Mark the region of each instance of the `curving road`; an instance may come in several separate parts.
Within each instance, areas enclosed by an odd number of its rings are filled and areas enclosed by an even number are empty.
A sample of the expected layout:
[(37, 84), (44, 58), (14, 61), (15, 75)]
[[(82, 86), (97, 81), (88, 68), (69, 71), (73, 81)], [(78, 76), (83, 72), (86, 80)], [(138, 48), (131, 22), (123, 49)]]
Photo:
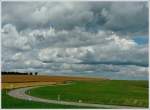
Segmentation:
[(52, 100), (40, 98), (36, 97), (30, 96), (24, 93), (27, 91), (34, 88), (40, 87), (42, 86), (37, 86), (35, 87), (30, 87), (15, 89), (8, 92), (8, 95), (13, 97), (16, 98), (26, 100), (38, 102), (49, 103), (56, 104), (69, 105), (78, 106), (87, 107), (102, 108), (115, 108), (122, 109), (120, 108), (125, 109), (132, 108), (130, 109), (137, 108), (139, 107), (136, 107), (122, 106), (110, 105), (94, 104), (84, 103), (72, 102), (62, 101)]

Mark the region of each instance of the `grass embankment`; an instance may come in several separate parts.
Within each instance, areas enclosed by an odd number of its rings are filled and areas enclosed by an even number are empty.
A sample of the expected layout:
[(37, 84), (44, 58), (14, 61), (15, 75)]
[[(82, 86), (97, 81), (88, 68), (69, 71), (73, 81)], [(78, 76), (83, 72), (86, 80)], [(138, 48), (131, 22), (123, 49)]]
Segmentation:
[[(18, 99), (11, 97), (6, 94), (6, 90), (2, 90), (2, 108), (81, 108), (83, 107), (75, 106), (62, 105), (56, 104), (49, 104), (37, 102), (30, 101)], [(85, 106), (84, 108), (86, 108)]]
[(60, 100), (71, 101), (77, 102), (80, 100), (85, 103), (97, 103), (101, 104), (120, 105), (129, 106), (144, 107), (148, 107), (148, 81), (135, 81), (115, 80), (104, 80), (102, 81), (87, 81), (85, 82), (81, 81), (77, 81), (74, 83), (69, 85), (53, 86), (48, 86), (37, 88), (30, 90), (30, 95), (34, 96), (48, 99), (52, 99), (56, 100), (58, 99), (58, 95), (60, 95)]

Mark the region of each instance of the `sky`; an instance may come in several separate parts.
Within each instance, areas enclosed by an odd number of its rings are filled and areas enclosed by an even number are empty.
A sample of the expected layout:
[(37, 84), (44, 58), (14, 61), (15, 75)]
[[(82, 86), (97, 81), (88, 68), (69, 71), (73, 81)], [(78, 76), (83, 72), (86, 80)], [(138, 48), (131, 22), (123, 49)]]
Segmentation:
[(2, 2), (2, 71), (32, 72), (39, 72), (40, 74), (57, 75), (97, 77), (104, 77), (114, 79), (148, 80), (148, 2), (104, 2), (97, 2)]

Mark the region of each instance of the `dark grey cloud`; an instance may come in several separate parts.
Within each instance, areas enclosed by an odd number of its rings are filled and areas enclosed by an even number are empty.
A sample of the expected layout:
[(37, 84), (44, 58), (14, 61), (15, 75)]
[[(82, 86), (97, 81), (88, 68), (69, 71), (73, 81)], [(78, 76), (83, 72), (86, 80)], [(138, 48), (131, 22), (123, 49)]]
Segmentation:
[(9, 23), (16, 25), (17, 29), (22, 30), (20, 29), (37, 28), (46, 28), (52, 26), (57, 29), (73, 29), (77, 26), (86, 28), (88, 30), (94, 31), (98, 31), (99, 29), (116, 31), (117, 32), (128, 34), (133, 33), (148, 33), (148, 7), (147, 2), (85, 2), (87, 3), (81, 2), (68, 2), (70, 3), (62, 2), (52, 2), (44, 3), (46, 2), (41, 3), (37, 2), (27, 2), (23, 3), (19, 2), (18, 3), (10, 2), (3, 2), (2, 5), (3, 10), (2, 11), (2, 23), (3, 25)]
[(148, 32), (147, 28), (148, 26), (148, 7), (146, 3), (136, 2), (138, 3), (125, 3), (119, 2), (121, 3), (114, 3), (109, 7), (111, 8), (107, 9), (104, 8), (102, 12), (103, 16), (105, 16), (107, 20), (107, 22), (105, 24), (106, 28), (111, 29), (115, 31), (128, 32), (128, 33), (131, 32)]
[(33, 72), (37, 71), (38, 72), (59, 75), (75, 75), (100, 76), (112, 78), (117, 79), (148, 79), (148, 43), (139, 44), (133, 39), (137, 35), (141, 35), (148, 37), (147, 33), (148, 25), (148, 9), (147, 2), (77, 2), (3, 2), (2, 5), (2, 71), (12, 71)]

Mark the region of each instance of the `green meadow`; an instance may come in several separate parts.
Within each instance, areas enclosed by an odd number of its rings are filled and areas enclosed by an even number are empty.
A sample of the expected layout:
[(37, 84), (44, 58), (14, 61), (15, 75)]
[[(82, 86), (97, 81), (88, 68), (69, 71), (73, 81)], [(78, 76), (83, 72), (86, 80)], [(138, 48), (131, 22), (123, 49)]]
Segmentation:
[(66, 85), (47, 86), (31, 89), (33, 90), (27, 91), (27, 94), (31, 94), (30, 95), (43, 98), (48, 99), (58, 100), (69, 101), (79, 102), (80, 99), (80, 102), (89, 103), (93, 103), (111, 105), (118, 105), (127, 106), (144, 107), (148, 107), (148, 81), (138, 81), (132, 80), (134, 81), (124, 80), (104, 80), (102, 81), (85, 81), (87, 82), (79, 81), (73, 82), (72, 84)]

